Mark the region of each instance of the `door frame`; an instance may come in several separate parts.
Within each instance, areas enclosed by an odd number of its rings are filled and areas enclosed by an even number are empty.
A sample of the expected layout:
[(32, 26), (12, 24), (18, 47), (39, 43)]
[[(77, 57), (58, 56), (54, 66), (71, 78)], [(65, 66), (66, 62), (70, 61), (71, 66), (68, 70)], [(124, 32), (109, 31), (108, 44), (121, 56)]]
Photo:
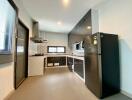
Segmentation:
[[(25, 67), (25, 80), (28, 76), (28, 56), (29, 42), (29, 30), (27, 26), (18, 18), (17, 26), (19, 22), (20, 26), (21, 24), (23, 28), (24, 27), (27, 31), (26, 38), (26, 49), (25, 53), (26, 51), (26, 55), (25, 58), (26, 56), (25, 63), (26, 67), (25, 65), (26, 69)], [(15, 51), (14, 56), (14, 88), (16, 89), (23, 83), (21, 82), (18, 87), (16, 84), (16, 75), (17, 61), (17, 39), (18, 33), (18, 29), (17, 27), (17, 31), (15, 35), (15, 48), (14, 53)]]

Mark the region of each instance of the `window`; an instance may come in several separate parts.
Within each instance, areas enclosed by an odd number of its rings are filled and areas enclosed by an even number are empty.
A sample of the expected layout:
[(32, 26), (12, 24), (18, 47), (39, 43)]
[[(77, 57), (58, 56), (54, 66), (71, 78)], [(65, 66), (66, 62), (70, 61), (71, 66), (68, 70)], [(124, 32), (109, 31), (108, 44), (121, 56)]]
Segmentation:
[(65, 48), (63, 47), (57, 47), (57, 52), (65, 52)]
[(48, 52), (56, 52), (57, 51), (56, 47), (49, 47), (48, 50)]
[(65, 53), (66, 52), (66, 48), (63, 46), (48, 46), (47, 51), (48, 49), (48, 53)]
[(16, 11), (12, 5), (11, 6), (9, 2), (8, 1), (10, 0), (0, 0), (0, 54), (10, 54), (12, 51), (12, 35), (14, 31), (15, 25), (16, 15)]
[(17, 52), (22, 53), (24, 52), (24, 46), (17, 46)]

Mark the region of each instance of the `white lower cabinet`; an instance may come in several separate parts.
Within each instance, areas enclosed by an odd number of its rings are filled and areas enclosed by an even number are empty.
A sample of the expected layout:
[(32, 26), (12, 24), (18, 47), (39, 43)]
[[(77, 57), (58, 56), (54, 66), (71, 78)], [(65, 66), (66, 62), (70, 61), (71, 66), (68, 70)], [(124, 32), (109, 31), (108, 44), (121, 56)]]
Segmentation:
[(31, 56), (30, 58), (29, 56), (28, 67), (28, 76), (34, 76), (39, 75), (43, 75), (44, 71), (44, 57), (42, 56)]

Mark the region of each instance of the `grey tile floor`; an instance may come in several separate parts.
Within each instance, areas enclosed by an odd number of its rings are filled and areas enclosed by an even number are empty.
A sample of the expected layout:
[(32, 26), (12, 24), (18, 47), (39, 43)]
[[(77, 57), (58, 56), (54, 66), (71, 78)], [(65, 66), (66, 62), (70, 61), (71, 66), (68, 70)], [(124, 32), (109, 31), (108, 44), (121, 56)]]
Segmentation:
[[(94, 96), (86, 87), (84, 83), (73, 73), (69, 72), (70, 71), (66, 68), (57, 68), (55, 69), (47, 69), (45, 74), (44, 75), (44, 76), (29, 77), (29, 78), (25, 80), (21, 86), (7, 99), (5, 100), (100, 100)], [(126, 96), (122, 94), (118, 94), (104, 99), (102, 100), (132, 100)]]

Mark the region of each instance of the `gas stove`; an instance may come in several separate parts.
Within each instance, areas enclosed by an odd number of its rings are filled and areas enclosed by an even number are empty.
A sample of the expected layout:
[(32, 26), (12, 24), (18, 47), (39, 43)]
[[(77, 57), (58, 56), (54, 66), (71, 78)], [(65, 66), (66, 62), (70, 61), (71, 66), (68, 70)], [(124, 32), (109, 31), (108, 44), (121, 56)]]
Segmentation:
[(44, 54), (42, 53), (38, 53), (33, 55), (31, 56), (44, 56)]

